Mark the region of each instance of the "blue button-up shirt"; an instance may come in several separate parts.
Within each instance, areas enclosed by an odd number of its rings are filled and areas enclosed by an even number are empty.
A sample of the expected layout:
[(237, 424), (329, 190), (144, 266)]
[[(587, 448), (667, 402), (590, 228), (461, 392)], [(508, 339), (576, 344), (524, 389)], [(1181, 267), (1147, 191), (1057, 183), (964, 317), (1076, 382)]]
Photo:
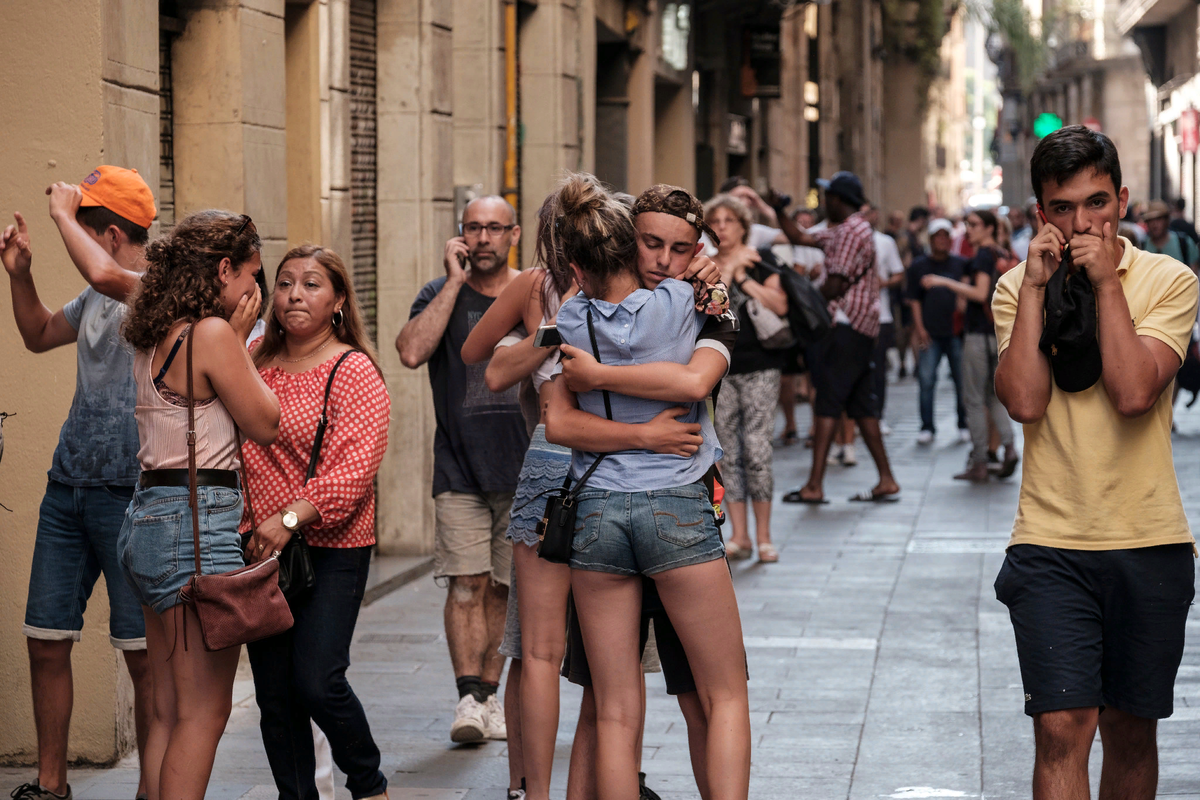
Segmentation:
[[(563, 342), (592, 353), (586, 314), (591, 309), (601, 363), (612, 365), (630, 365), (657, 362), (689, 363), (695, 349), (697, 336), (708, 317), (695, 311), (693, 288), (685, 282), (669, 279), (662, 282), (656, 290), (638, 289), (617, 304), (577, 294), (564, 303), (557, 317), (557, 327)], [(704, 443), (691, 458), (643, 450), (630, 450), (610, 453), (589, 479), (586, 488), (628, 492), (672, 488), (699, 481), (722, 453), (705, 403), (684, 403), (645, 399), (610, 392), (613, 420), (628, 423), (646, 423), (666, 409), (676, 406), (688, 407), (688, 412), (679, 418), (684, 423), (700, 423)], [(601, 417), (606, 417), (602, 391), (578, 394), (579, 408)], [(573, 479), (579, 479), (597, 458), (597, 453), (574, 452), (571, 471)], [(561, 364), (554, 372), (561, 373)]]

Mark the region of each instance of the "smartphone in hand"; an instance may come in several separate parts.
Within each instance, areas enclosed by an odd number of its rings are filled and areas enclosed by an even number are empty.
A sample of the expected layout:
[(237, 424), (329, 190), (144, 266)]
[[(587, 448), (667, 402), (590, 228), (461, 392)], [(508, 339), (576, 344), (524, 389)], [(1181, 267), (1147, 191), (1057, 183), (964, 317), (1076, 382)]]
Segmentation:
[(535, 335), (534, 343), (535, 347), (544, 348), (552, 348), (561, 345), (562, 341), (555, 325), (543, 325), (538, 328)]

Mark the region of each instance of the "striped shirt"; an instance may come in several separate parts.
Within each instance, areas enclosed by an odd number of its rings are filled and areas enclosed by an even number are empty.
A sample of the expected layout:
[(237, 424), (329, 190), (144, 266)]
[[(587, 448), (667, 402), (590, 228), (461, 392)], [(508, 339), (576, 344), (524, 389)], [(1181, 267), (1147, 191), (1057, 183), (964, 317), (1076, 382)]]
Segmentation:
[(860, 213), (855, 213), (839, 224), (812, 234), (821, 244), (825, 253), (824, 269), (828, 275), (843, 275), (852, 285), (842, 297), (829, 303), (830, 317), (836, 317), (839, 309), (855, 330), (874, 339), (878, 335), (880, 326), (878, 305), (879, 289), (873, 274), (875, 267), (875, 250), (872, 226)]

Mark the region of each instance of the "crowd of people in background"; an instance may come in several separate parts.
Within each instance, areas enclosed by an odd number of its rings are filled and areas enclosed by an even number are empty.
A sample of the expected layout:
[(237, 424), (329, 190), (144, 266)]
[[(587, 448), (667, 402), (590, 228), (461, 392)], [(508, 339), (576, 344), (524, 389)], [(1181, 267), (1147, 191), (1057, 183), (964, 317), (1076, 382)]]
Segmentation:
[[(646, 670), (661, 669), (683, 712), (698, 792), (704, 800), (742, 800), (748, 793), (751, 743), (745, 651), (729, 563), (781, 559), (772, 534), (773, 447), (805, 444), (813, 450), (808, 481), (782, 494), (782, 501), (824, 506), (826, 470), (857, 465), (855, 437), (860, 434), (879, 475), (850, 502), (895, 502), (901, 493), (885, 447), (887, 384), (914, 374), (919, 386), (920, 446), (937, 441), (936, 386), (945, 360), (955, 389), (956, 442), (971, 445), (961, 480), (978, 483), (1011, 477), (1019, 462), (1012, 422), (994, 384), (1000, 353), (991, 303), (999, 280), (1044, 243), (1040, 206), (965, 210), (952, 216), (933, 206), (880, 213), (852, 172), (821, 180), (822, 206), (789, 210), (790, 197), (734, 177), (704, 204), (683, 188), (657, 184), (636, 197), (611, 191), (589, 174), (568, 174), (537, 211), (533, 269), (514, 270), (510, 254), (523, 236), (516, 210), (501, 197), (475, 197), (443, 252), (444, 275), (421, 288), (394, 345), (405, 368), (426, 367), (433, 399), (434, 578), (445, 588), (445, 636), (458, 697), (448, 735), (452, 742), (509, 741), (509, 798), (548, 800), (559, 719), (559, 677), (584, 686), (568, 777), (568, 799), (654, 797), (640, 765)], [(281, 799), (326, 797), (335, 763), (354, 799), (387, 797), (379, 747), (346, 672), (375, 539), (375, 477), (388, 443), (390, 401), (346, 265), (335, 251), (312, 243), (290, 250), (278, 264), (262, 264), (262, 242), (250, 216), (215, 209), (192, 214), (150, 242), (155, 198), (136, 171), (102, 165), (81, 183), (50, 186), (50, 213), (88, 289), (55, 313), (37, 298), (28, 228), (22, 215), (0, 237), (17, 326), (34, 353), (76, 342), (78, 383), (42, 502), (26, 617), (39, 751), (38, 778), (13, 792), (16, 800), (71, 800), (66, 764), (71, 644), (79, 640), (87, 597), (103, 572), (111, 604), (110, 637), (133, 677), (142, 778), (138, 798), (203, 798), (228, 715), (240, 648), (210, 651), (186, 632), (199, 623), (183, 591), (195, 572), (223, 574), (273, 557), (302, 541), (312, 561), (309, 583), (287, 598), (294, 624), (284, 633), (247, 644), (266, 753)], [(1198, 268), (1200, 238), (1177, 204), (1131, 204), (1119, 230), (1139, 247)], [(550, 499), (570, 486), (576, 518), (566, 564), (541, 557)], [(818, 295), (830, 331), (810, 342), (796, 330), (797, 275)], [(797, 429), (796, 402), (811, 403), (812, 428)], [(204, 525), (192, 531), (188, 506), (199, 506)]]

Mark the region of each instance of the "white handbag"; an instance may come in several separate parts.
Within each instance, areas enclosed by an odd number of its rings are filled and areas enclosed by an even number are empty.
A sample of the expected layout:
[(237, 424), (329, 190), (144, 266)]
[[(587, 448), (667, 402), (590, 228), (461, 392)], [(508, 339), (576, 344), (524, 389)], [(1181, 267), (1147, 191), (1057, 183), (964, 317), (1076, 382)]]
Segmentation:
[(792, 347), (797, 342), (787, 318), (779, 316), (764, 306), (757, 298), (749, 298), (745, 304), (745, 308), (760, 344), (764, 349), (775, 350), (780, 350)]

